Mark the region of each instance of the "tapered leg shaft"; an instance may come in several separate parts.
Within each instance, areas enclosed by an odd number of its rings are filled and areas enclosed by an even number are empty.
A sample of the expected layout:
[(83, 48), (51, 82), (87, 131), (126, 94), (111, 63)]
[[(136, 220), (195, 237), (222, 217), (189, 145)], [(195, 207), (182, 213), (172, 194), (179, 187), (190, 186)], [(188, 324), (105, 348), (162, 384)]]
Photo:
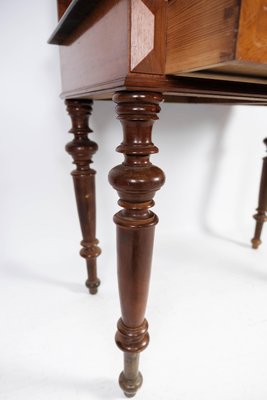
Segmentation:
[(159, 104), (162, 99), (162, 95), (158, 93), (142, 92), (121, 92), (114, 95), (113, 99), (117, 105), (116, 110), (123, 127), (123, 141), (116, 151), (124, 153), (124, 162), (110, 171), (109, 180), (112, 186), (117, 190), (120, 199), (118, 203), (122, 208), (113, 218), (117, 226), (117, 240), (118, 282), (122, 316), (118, 323), (116, 337), (117, 346), (124, 352), (124, 369), (119, 378), (120, 385), (126, 396), (133, 397), (142, 383), (142, 376), (139, 371), (139, 353), (147, 347), (149, 341), (148, 324), (145, 318), (145, 314), (148, 292), (153, 248), (154, 230), (159, 218), (150, 209), (154, 204), (153, 197), (163, 184), (165, 179), (162, 171), (151, 163), (149, 159), (150, 155), (158, 151), (151, 140), (152, 128), (154, 120), (158, 119), (157, 114), (160, 110)]
[(77, 206), (79, 218), (83, 239), (81, 243), (82, 247), (80, 254), (86, 260), (88, 277), (86, 281), (86, 285), (91, 294), (95, 294), (100, 283), (97, 274), (96, 258), (100, 254), (101, 250), (98, 246), (98, 241), (95, 237), (96, 231), (96, 215), (95, 192), (95, 171), (90, 168), (93, 154), (97, 151), (97, 144), (88, 138), (88, 134), (92, 132), (88, 125), (88, 120), (92, 110), (92, 100), (66, 100), (67, 109), (72, 121), (72, 127), (69, 132), (74, 134), (74, 139), (66, 145), (66, 151), (72, 156), (76, 169), (72, 172)]
[[(263, 225), (264, 223), (267, 219), (266, 215), (267, 209), (267, 157), (265, 157), (264, 159), (263, 157), (262, 173), (261, 178), (259, 196), (259, 201), (258, 205), (257, 212), (254, 216), (255, 221), (256, 219), (256, 224), (254, 236), (252, 240), (251, 240), (253, 249), (257, 249), (261, 243), (261, 239), (260, 241)], [(267, 137), (264, 141), (264, 142), (267, 147)]]

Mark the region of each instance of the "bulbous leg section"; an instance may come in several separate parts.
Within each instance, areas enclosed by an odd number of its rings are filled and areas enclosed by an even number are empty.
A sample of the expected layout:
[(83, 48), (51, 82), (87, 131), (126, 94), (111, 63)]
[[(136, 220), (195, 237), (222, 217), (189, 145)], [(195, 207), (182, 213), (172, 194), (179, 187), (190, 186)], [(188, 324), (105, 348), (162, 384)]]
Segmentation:
[(145, 316), (149, 285), (155, 226), (159, 219), (150, 209), (154, 204), (154, 198), (156, 191), (160, 189), (164, 182), (164, 175), (160, 168), (153, 165), (150, 161), (150, 155), (159, 151), (151, 139), (153, 123), (158, 118), (157, 114), (160, 110), (159, 104), (162, 99), (162, 95), (158, 93), (142, 92), (121, 92), (115, 94), (113, 99), (117, 105), (116, 109), (123, 128), (123, 141), (116, 150), (124, 155), (124, 162), (110, 171), (109, 180), (113, 188), (117, 190), (119, 197), (119, 204), (123, 209), (114, 215), (114, 221), (117, 226), (117, 248), (118, 280), (121, 309), (121, 318), (118, 323), (118, 328), (115, 339), (118, 346), (124, 353), (124, 369), (119, 378), (120, 386), (127, 397), (133, 397), (141, 386), (143, 379), (139, 369), (139, 355), (149, 343), (148, 326)]

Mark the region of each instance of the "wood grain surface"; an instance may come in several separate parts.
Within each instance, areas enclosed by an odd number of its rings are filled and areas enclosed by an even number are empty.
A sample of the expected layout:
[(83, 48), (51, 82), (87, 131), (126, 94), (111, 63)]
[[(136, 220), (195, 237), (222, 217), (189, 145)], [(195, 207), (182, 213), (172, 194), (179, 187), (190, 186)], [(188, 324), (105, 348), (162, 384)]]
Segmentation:
[(186, 72), (209, 67), (217, 65), (223, 62), (233, 60), (235, 56), (235, 32), (237, 25), (239, 13), (239, 0), (178, 0), (169, 2), (167, 16), (168, 20), (167, 37), (167, 59), (165, 72), (169, 74), (181, 72)]

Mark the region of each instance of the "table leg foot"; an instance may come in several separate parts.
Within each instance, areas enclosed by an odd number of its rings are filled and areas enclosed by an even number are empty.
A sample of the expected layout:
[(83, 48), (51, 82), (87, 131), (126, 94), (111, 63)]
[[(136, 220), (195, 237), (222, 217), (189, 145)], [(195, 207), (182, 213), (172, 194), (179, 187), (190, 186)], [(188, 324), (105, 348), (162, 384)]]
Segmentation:
[(99, 285), (100, 287), (100, 283), (101, 283), (99, 279), (95, 282), (89, 282), (89, 279), (87, 279), (85, 283), (85, 285), (88, 289), (90, 294), (95, 295), (93, 294), (97, 294), (98, 290)]
[(251, 240), (252, 246), (252, 248), (256, 250), (261, 245), (262, 241), (254, 238)]
[(135, 396), (136, 392), (141, 388), (143, 381), (142, 375), (139, 371), (139, 353), (124, 353), (124, 371), (122, 371), (119, 377), (119, 384), (126, 397), (130, 398)]

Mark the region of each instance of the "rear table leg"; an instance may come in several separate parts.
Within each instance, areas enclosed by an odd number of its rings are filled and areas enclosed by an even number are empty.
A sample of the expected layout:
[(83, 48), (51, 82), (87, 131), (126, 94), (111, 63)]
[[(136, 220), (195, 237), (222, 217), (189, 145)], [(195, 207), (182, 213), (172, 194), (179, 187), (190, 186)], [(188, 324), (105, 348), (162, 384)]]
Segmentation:
[[(257, 249), (261, 243), (260, 239), (264, 222), (267, 220), (266, 214), (267, 210), (267, 157), (263, 158), (262, 172), (260, 184), (259, 199), (258, 205), (257, 212), (254, 216), (255, 221), (256, 219), (256, 224), (254, 236), (252, 240), (251, 239), (253, 249)], [(267, 146), (267, 138), (263, 141), (266, 146)]]
[(95, 192), (95, 170), (91, 169), (92, 157), (97, 150), (97, 144), (88, 138), (88, 134), (92, 132), (88, 125), (88, 120), (92, 110), (92, 100), (65, 100), (67, 109), (72, 121), (72, 127), (69, 132), (74, 134), (74, 139), (66, 145), (66, 151), (72, 156), (76, 169), (71, 173), (73, 178), (77, 207), (83, 239), (81, 243), (82, 247), (80, 254), (86, 261), (88, 278), (86, 281), (86, 285), (89, 290), (90, 294), (96, 294), (100, 281), (97, 276), (96, 258), (102, 252), (98, 246), (98, 241), (95, 236), (96, 232), (96, 215)]

